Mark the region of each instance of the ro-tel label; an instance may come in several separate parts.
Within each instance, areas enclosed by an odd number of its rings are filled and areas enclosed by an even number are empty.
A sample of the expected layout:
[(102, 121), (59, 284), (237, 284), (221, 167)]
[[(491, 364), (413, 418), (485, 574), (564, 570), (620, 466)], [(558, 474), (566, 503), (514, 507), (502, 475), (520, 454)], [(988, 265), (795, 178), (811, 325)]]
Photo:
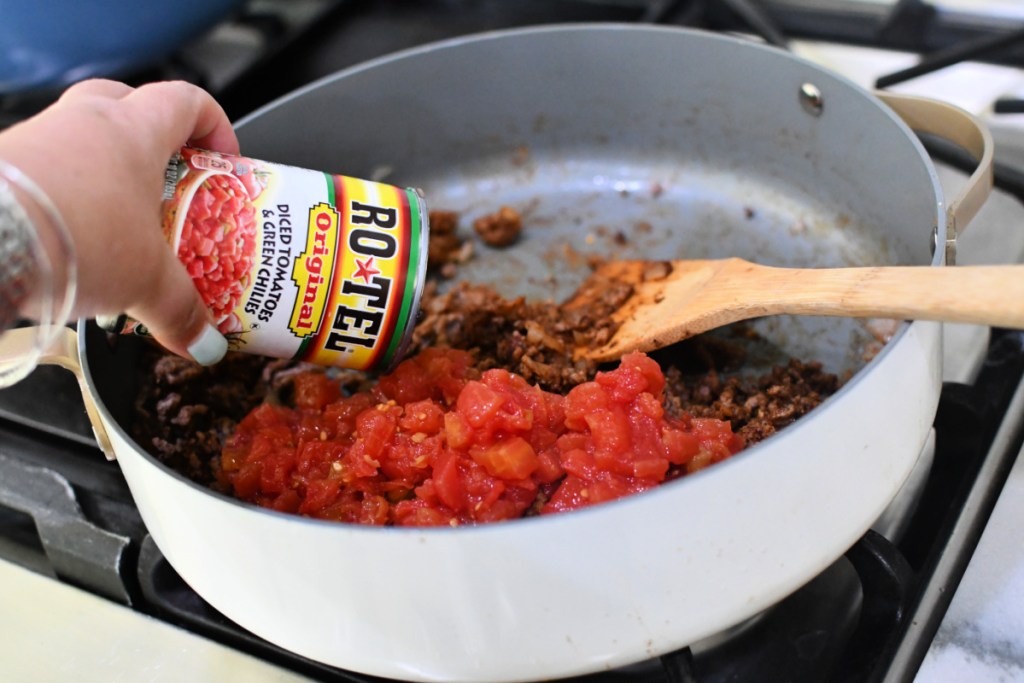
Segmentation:
[(289, 331), (302, 340), (296, 358), (316, 363), (362, 369), (388, 366), (400, 351), (412, 327), (421, 284), (422, 260), (422, 218), (417, 193), (388, 185), (341, 176), (332, 176), (329, 201), (310, 206), (305, 249), (296, 257), (291, 277), (298, 292), (289, 322)]
[[(213, 321), (232, 349), (275, 357), (297, 359), (364, 370), (387, 367), (400, 356), (411, 335), (426, 269), (428, 224), (426, 207), (418, 192), (369, 181), (186, 147), (171, 159), (165, 173), (162, 230), (209, 309)], [(123, 316), (100, 322), (107, 330), (149, 335), (144, 326)]]

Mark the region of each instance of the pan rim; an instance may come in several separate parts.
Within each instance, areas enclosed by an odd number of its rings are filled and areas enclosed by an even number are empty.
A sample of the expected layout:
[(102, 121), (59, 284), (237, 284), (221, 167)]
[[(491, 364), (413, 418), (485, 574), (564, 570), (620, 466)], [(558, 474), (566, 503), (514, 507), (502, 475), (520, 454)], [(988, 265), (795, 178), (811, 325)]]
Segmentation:
[[(941, 243), (945, 238), (945, 202), (941, 185), (934, 165), (923, 146), (907, 124), (870, 92), (848, 79), (803, 58), (769, 46), (734, 37), (682, 27), (639, 25), (627, 23), (588, 23), (584, 22), (487, 31), (439, 41), (374, 58), (321, 77), (260, 107), (233, 123), (238, 130), (268, 111), (331, 83), (390, 63), (468, 44), (507, 39), (530, 34), (574, 32), (620, 32), (670, 34), (684, 34), (702, 40), (741, 45), (745, 47), (783, 55), (843, 83), (871, 102), (908, 137), (928, 173), (936, 203), (936, 223)], [(78, 341), (80, 361), (86, 383), (109, 429), (113, 428), (146, 463), (200, 492), (247, 510), (296, 523), (346, 530), (352, 533), (416, 535), (458, 533), (465, 537), (472, 533), (502, 533), (507, 527), (507, 522), (460, 526), (455, 532), (449, 527), (376, 527), (310, 518), (256, 506), (203, 486), (164, 464), (135, 442), (113, 417), (100, 395), (88, 364), (86, 334), (80, 333)], [(566, 523), (566, 518), (587, 520), (596, 514), (614, 514), (620, 506), (636, 504), (636, 499), (672, 494), (687, 482), (701, 480), (724, 468), (738, 466), (748, 458), (755, 456), (778, 435), (769, 438), (745, 449), (735, 456), (708, 469), (661, 485), (643, 493), (561, 514), (510, 520), (513, 526)], [(891, 339), (834, 394), (813, 411), (836, 410), (843, 401), (907, 334), (913, 326), (933, 323), (902, 321)], [(931, 267), (943, 267), (943, 254), (938, 249), (933, 253)], [(805, 428), (808, 422), (804, 418), (785, 428), (786, 433)]]

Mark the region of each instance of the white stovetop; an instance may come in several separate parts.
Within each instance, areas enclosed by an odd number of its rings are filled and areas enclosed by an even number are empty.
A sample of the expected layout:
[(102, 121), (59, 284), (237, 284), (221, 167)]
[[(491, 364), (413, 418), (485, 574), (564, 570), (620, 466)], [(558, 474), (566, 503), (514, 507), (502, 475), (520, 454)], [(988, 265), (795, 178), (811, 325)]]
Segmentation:
[[(1024, 458), (1018, 458), (947, 613), (919, 671), (914, 683), (1004, 683), (1024, 680), (1024, 468)], [(945, 99), (982, 117), (992, 130), (1002, 159), (1024, 162), (1024, 115), (991, 115), (991, 104), (1001, 96), (1024, 96), (1024, 71), (978, 64), (962, 64), (894, 86), (890, 90)], [(995, 195), (959, 240), (958, 260), (961, 264), (1024, 262), (1024, 212), (1014, 198)], [(876, 77), (915, 64), (915, 56), (831, 45), (800, 44), (796, 51), (843, 74), (870, 89)], [(968, 380), (975, 367), (961, 359), (977, 347), (979, 329), (968, 326), (947, 326), (946, 347), (947, 379)], [(1024, 19), (1024, 3), (1015, 2), (993, 3), (1010, 16)], [(983, 4), (974, 0), (946, 3), (976, 10)], [(944, 186), (956, 188), (956, 174), (942, 173)]]
[(12, 683), (65, 683), (70, 681), (116, 683), (181, 683), (308, 683), (308, 679), (81, 590), (53, 580), (5, 561), (0, 562), (0, 680)]
[[(916, 679), (915, 683), (1005, 683), (1024, 680), (1024, 535), (1021, 531), (1021, 521), (1024, 517), (1024, 459), (1018, 458), (1016, 466), (1000, 496), (999, 501)], [(963, 264), (1019, 262), (1024, 260), (1024, 209), (1012, 196), (1000, 194), (992, 196), (971, 227), (958, 239), (958, 262)], [(945, 325), (944, 378), (955, 381), (971, 381), (977, 369), (977, 344), (987, 339), (987, 330), (965, 325)], [(957, 174), (940, 171), (944, 185), (955, 185)]]
[[(217, 681), (303, 681), (307, 679), (79, 590), (0, 560), (0, 681)], [(1024, 458), (1014, 468), (947, 615), (916, 679), (916, 683), (939, 683), (1024, 681), (1024, 541), (1020, 520), (1024, 519)], [(892, 90), (947, 99), (988, 119), (999, 140), (1019, 134), (1024, 143), (1024, 115), (988, 117), (991, 103), (1000, 95), (1024, 95), (1024, 71), (966, 64), (896, 86)], [(972, 227), (962, 237), (959, 252), (960, 263), (997, 263), (1024, 260), (1024, 210), (1011, 198), (1001, 196), (991, 199)], [(795, 51), (842, 73), (868, 88), (876, 76), (914, 64), (913, 56), (838, 46), (800, 43)], [(979, 347), (988, 338), (986, 329), (968, 326), (946, 326), (948, 379), (966, 380), (976, 368)], [(1024, 3), (997, 3), (1012, 11), (1024, 16)], [(943, 173), (943, 182), (955, 188), (959, 177), (954, 173)], [(974, 0), (947, 0), (941, 4), (975, 7)], [(1021, 214), (1009, 224), (1002, 216)]]
[(1024, 458), (1019, 457), (1007, 481), (966, 573), (957, 589), (952, 603), (916, 678), (916, 683), (1005, 683), (1024, 680), (1024, 535), (1021, 530), (1021, 521), (1024, 517)]

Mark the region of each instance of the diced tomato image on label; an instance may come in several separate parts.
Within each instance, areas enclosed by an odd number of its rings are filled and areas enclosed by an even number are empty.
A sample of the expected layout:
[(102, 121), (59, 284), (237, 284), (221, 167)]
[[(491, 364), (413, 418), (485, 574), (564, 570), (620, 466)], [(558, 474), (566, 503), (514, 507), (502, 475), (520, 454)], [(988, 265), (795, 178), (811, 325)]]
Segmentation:
[(181, 230), (176, 254), (186, 267), (196, 287), (224, 333), (237, 331), (237, 317), (231, 315), (249, 285), (256, 251), (257, 227), (255, 208), (244, 185), (233, 174), (215, 173), (204, 177), (191, 197)]

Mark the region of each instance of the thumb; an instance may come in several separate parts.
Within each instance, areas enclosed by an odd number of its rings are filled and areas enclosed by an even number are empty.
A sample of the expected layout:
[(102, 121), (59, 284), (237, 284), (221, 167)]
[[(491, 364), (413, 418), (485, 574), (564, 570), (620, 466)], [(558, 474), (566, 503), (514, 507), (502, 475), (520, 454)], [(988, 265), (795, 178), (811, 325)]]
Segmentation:
[(161, 249), (162, 256), (154, 266), (149, 285), (143, 289), (146, 298), (129, 308), (126, 312), (147, 327), (151, 335), (166, 348), (182, 356), (191, 358), (203, 365), (211, 365), (222, 359), (228, 349), (227, 341), (214, 325), (209, 312), (186, 270), (170, 249)]

